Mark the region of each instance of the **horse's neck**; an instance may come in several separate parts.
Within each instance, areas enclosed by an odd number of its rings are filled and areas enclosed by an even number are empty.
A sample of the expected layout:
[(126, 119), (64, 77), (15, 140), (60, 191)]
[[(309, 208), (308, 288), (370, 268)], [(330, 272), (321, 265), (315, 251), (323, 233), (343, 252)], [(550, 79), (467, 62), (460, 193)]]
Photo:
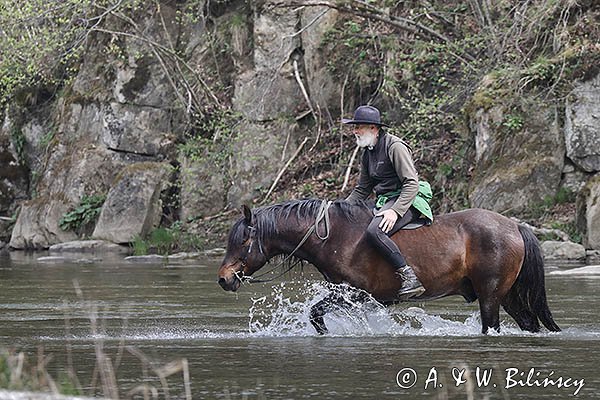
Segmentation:
[(272, 247), (270, 253), (274, 256), (283, 254), (287, 255), (291, 254), (295, 257), (307, 261), (312, 264), (325, 276), (338, 276), (343, 273), (340, 266), (348, 262), (351, 257), (358, 242), (363, 233), (363, 229), (344, 219), (332, 219), (327, 229), (324, 222), (320, 223), (318, 227), (318, 236), (316, 230), (311, 233), (303, 244), (302, 241), (315, 224), (293, 220), (285, 224), (285, 228), (280, 230), (276, 238), (271, 238)]
[(269, 238), (270, 245), (269, 256), (272, 257), (280, 255), (292, 255), (298, 258), (301, 258), (312, 263), (309, 259), (311, 254), (305, 250), (310, 245), (305, 242), (310, 242), (314, 232), (306, 239), (305, 236), (313, 226), (312, 224), (306, 225), (306, 223), (303, 224), (298, 221), (288, 221), (283, 229), (279, 229), (277, 233), (273, 237)]

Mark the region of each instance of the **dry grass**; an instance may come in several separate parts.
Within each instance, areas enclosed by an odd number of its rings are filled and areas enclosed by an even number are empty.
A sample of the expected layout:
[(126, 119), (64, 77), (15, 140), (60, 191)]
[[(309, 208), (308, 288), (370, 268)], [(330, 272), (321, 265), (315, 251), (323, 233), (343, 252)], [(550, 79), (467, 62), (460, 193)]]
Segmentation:
[[(84, 299), (83, 292), (75, 279), (74, 286), (79, 300), (83, 302), (90, 324), (90, 332), (93, 342), (95, 364), (89, 384), (83, 385), (77, 373), (73, 359), (73, 346), (71, 342), (71, 321), (67, 311), (65, 315), (66, 345), (66, 366), (57, 368), (62, 372), (58, 379), (50, 375), (48, 366), (53, 359), (53, 355), (45, 355), (43, 346), (38, 347), (37, 355), (33, 361), (23, 351), (9, 350), (0, 350), (0, 388), (12, 390), (46, 392), (54, 394), (86, 395), (93, 396), (101, 395), (105, 398), (114, 400), (140, 398), (147, 400), (169, 399), (173, 398), (191, 400), (191, 380), (188, 362), (185, 357), (163, 364), (156, 362), (135, 347), (126, 345), (124, 339), (120, 340), (116, 353), (112, 356), (105, 348), (105, 344), (100, 333), (104, 330), (104, 321), (98, 317), (98, 307), (95, 302)], [(132, 355), (141, 363), (142, 376), (140, 380), (145, 382), (128, 390), (120, 385), (118, 373), (125, 353)], [(170, 385), (168, 378), (176, 377), (183, 382), (183, 394), (179, 385), (176, 389)]]

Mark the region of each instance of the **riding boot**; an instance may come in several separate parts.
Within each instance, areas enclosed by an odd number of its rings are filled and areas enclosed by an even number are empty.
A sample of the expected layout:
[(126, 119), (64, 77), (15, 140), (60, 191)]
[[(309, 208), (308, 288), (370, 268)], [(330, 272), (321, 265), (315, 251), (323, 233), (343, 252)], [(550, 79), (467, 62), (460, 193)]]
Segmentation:
[(396, 273), (402, 280), (402, 286), (398, 292), (398, 296), (403, 300), (413, 297), (421, 295), (425, 290), (421, 283), (415, 274), (413, 270), (408, 264), (397, 269)]

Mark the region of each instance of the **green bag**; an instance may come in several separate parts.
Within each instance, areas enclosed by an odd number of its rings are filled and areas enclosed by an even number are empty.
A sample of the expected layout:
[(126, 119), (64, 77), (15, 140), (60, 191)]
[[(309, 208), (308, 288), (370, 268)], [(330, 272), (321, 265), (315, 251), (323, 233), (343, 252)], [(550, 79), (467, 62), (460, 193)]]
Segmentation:
[[(427, 218), (431, 221), (433, 221), (433, 217), (431, 208), (429, 203), (432, 198), (432, 190), (430, 185), (427, 181), (419, 180), (419, 186), (418, 193), (413, 201), (412, 206), (420, 212), (423, 216)], [(377, 209), (381, 208), (390, 198), (397, 197), (400, 193), (400, 191), (394, 191), (396, 192), (391, 192), (381, 195), (377, 198), (376, 205)]]

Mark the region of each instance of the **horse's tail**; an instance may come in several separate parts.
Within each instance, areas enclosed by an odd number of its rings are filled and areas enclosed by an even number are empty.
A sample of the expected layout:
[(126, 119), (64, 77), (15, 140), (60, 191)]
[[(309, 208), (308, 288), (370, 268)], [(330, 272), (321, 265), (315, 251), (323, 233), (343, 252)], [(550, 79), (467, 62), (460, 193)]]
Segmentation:
[[(523, 312), (530, 315), (534, 319), (538, 318), (549, 331), (559, 331), (561, 330), (553, 319), (552, 315), (547, 303), (545, 285), (544, 266), (544, 262), (539, 242), (531, 229), (519, 224), (518, 229), (524, 241), (524, 245), (525, 255), (521, 270), (511, 290), (517, 296), (521, 307), (527, 308)], [(535, 324), (539, 326), (535, 320)]]

